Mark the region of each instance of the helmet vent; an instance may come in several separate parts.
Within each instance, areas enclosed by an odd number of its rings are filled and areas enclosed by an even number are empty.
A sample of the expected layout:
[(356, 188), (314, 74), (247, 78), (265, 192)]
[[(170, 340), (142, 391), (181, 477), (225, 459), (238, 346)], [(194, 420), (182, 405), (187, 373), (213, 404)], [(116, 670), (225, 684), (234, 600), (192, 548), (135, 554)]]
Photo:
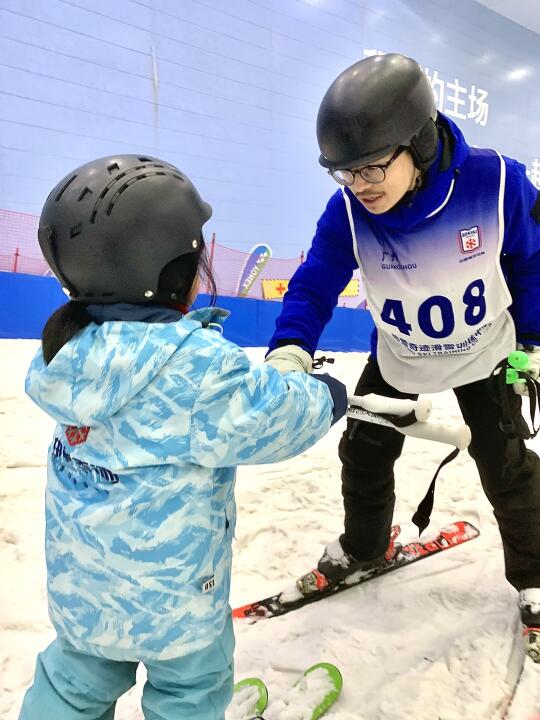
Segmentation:
[[(154, 176), (165, 176), (172, 173), (166, 173), (164, 166), (160, 165), (155, 165), (152, 167), (163, 168), (163, 170), (152, 170), (141, 173), (131, 178), (125, 182), (119, 187), (111, 198), (105, 212), (109, 216), (110, 216), (119, 197), (128, 187), (141, 180)], [(97, 204), (91, 219), (92, 223), (97, 211)], [(99, 199), (101, 200), (104, 195), (103, 192)], [(174, 174), (172, 174), (173, 177), (178, 177)], [(107, 191), (111, 187), (107, 186)], [(125, 174), (118, 177), (123, 177)]]
[(77, 175), (73, 175), (62, 187), (57, 195), (56, 194), (55, 200), (58, 202), (71, 183), (76, 179)]
[(78, 200), (79, 202), (83, 200), (87, 195), (91, 195), (92, 193), (92, 191), (87, 185), (82, 191), (78, 198)]
[(111, 174), (116, 170), (118, 170), (120, 169), (118, 163), (115, 162), (106, 167), (110, 175)]
[[(138, 165), (140, 166), (135, 166), (131, 169), (132, 171), (139, 170), (144, 170), (148, 169), (149, 165)], [(153, 163), (149, 166), (152, 167), (165, 169), (165, 165), (161, 164)]]
[(98, 200), (99, 201), (103, 200), (103, 199), (106, 195), (111, 185), (110, 184), (106, 186), (100, 194)]
[(111, 199), (105, 211), (106, 214), (110, 216), (116, 202), (118, 198), (128, 187), (144, 177), (146, 176), (138, 176), (130, 179), (121, 186), (115, 193)]
[(82, 224), (79, 223), (79, 224), (71, 228), (70, 233), (70, 238), (72, 239), (81, 233), (82, 229)]
[[(105, 197), (113, 185), (118, 182), (127, 175), (127, 171), (119, 174), (107, 184), (100, 194), (96, 202), (93, 210), (90, 217), (90, 223), (94, 224), (97, 213), (102, 201)], [(111, 165), (108, 169), (113, 166)]]

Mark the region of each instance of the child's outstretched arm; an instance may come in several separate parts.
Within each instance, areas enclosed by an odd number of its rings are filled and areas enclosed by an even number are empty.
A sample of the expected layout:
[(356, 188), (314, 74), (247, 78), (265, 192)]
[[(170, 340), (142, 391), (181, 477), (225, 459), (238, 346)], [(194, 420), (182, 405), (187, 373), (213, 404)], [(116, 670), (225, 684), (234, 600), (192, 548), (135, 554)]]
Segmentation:
[(190, 453), (192, 462), (208, 467), (220, 467), (277, 462), (293, 456), (305, 450), (326, 434), (333, 422), (342, 417), (346, 410), (347, 396), (345, 385), (326, 375), (318, 377), (300, 371), (283, 374), (267, 364), (252, 368), (244, 351), (230, 343), (216, 352), (205, 375), (192, 411), (190, 435)]

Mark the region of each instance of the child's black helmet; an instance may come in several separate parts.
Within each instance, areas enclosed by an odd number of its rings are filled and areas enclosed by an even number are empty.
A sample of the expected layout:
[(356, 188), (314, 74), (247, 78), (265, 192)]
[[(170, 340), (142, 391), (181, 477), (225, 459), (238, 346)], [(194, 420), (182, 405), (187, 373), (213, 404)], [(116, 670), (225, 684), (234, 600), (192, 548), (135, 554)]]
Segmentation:
[(41, 214), (38, 233), (40, 247), (50, 267), (72, 300), (83, 302), (106, 303), (122, 302), (137, 303), (159, 299), (158, 292), (159, 277), (165, 266), (179, 256), (200, 251), (202, 226), (211, 217), (211, 206), (203, 201), (191, 181), (173, 165), (152, 157), (133, 155), (119, 155), (99, 159), (79, 167), (64, 178), (49, 194)]
[(405, 146), (409, 149), (418, 168), (424, 170), (435, 160), (438, 138), (435, 122), (437, 114), (432, 90), (428, 79), (416, 61), (400, 54), (387, 54), (367, 58), (356, 63), (340, 74), (327, 91), (320, 106), (317, 119), (317, 136), (321, 153), (319, 161), (322, 166), (331, 169), (339, 169), (359, 167), (379, 159), (399, 146)]

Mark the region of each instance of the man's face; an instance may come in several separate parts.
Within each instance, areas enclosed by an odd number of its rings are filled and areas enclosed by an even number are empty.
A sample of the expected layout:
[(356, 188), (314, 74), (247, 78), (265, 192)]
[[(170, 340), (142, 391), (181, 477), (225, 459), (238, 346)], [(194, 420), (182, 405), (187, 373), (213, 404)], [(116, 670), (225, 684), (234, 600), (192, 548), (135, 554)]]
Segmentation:
[[(414, 188), (416, 180), (419, 175), (419, 171), (414, 165), (410, 152), (406, 151), (399, 155), (393, 163), (386, 169), (384, 182), (378, 183), (371, 183), (365, 180), (356, 172), (354, 184), (350, 188), (362, 205), (371, 213), (379, 215), (386, 212), (396, 205), (406, 193)], [(393, 156), (392, 152), (371, 163), (373, 165), (384, 164)], [(360, 168), (352, 168), (357, 171)]]

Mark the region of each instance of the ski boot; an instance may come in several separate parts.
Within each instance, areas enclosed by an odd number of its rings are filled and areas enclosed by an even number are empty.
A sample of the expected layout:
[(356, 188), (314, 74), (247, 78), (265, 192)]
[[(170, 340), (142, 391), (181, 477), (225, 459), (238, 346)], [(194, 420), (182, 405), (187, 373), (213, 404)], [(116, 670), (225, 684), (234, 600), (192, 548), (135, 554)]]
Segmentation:
[(358, 573), (368, 572), (396, 559), (402, 545), (395, 542), (401, 528), (395, 525), (392, 529), (390, 543), (386, 552), (372, 560), (360, 561), (343, 549), (340, 538), (327, 546), (326, 546), (323, 554), (317, 565), (317, 568), (302, 576), (296, 581), (297, 587), (304, 596), (323, 591), (345, 580), (348, 576)]
[(525, 642), (525, 650), (529, 657), (536, 663), (540, 663), (540, 588), (528, 588), (520, 591), (519, 596), (519, 607), (523, 629), (523, 634)]

